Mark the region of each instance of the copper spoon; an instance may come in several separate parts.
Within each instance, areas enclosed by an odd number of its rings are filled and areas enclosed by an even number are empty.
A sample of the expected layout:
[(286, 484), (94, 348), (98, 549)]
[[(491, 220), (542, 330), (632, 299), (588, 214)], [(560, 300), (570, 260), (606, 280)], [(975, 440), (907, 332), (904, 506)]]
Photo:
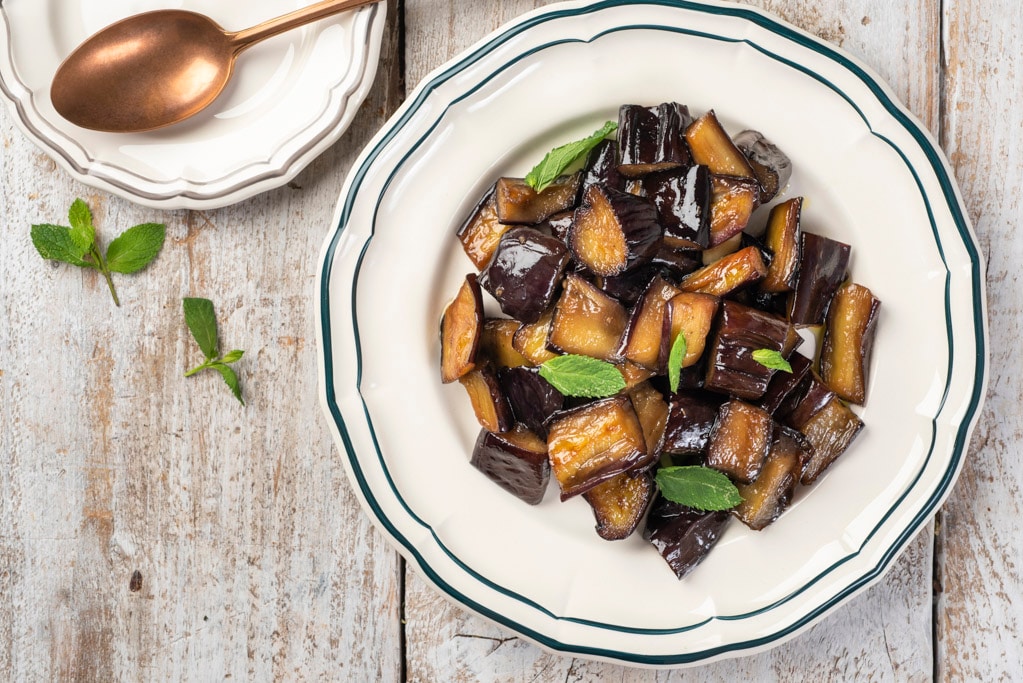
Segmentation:
[(224, 89), (233, 72), (235, 59), (247, 47), (266, 38), (337, 13), (380, 0), (323, 0), (312, 5), (238, 32), (228, 32), (204, 15), (184, 10), (156, 10), (132, 16), (108, 26), (90, 37), (71, 53), (57, 69), (50, 90), (52, 103), (59, 114), (76, 125), (95, 130), (113, 132), (136, 132), (160, 128), (191, 117), (209, 105)]

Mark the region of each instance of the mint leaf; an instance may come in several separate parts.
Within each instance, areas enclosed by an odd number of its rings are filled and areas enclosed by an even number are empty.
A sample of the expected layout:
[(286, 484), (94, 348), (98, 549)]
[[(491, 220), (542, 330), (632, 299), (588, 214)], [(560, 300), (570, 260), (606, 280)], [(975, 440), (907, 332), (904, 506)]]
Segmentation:
[(219, 372), (237, 400), (244, 406), (245, 404), (241, 394), (241, 390), (237, 376), (233, 369), (226, 365), (220, 362), (215, 362), (210, 365)]
[(753, 351), (752, 356), (756, 362), (770, 369), (779, 370), (792, 373), (792, 368), (788, 361), (783, 357), (779, 351), (768, 349), (758, 349)]
[(244, 351), (240, 350), (232, 350), (220, 359), (223, 363), (233, 363), (237, 361), (243, 357)]
[(134, 273), (147, 266), (156, 256), (164, 244), (166, 230), (164, 224), (150, 223), (145, 223), (129, 228), (111, 242), (107, 250), (106, 259), (107, 268), (112, 272), (127, 273)]
[(72, 240), (70, 227), (47, 224), (38, 224), (31, 227), (31, 239), (40, 256), (45, 259), (63, 262), (82, 267), (94, 267), (94, 265), (82, 258), (84, 254)]
[(726, 475), (710, 468), (699, 466), (673, 466), (659, 469), (655, 476), (656, 483), (665, 499), (699, 510), (713, 511), (730, 509), (743, 501), (737, 488)]
[(210, 300), (202, 298), (183, 298), (183, 307), (186, 324), (208, 361), (217, 357), (218, 341), (217, 323), (213, 305)]
[(681, 377), (682, 363), (687, 351), (687, 343), (683, 333), (681, 331), (676, 337), (670, 350), (668, 361), (668, 376), (671, 393), (677, 393), (679, 386)]
[(617, 130), (617, 123), (613, 121), (607, 121), (602, 128), (586, 138), (565, 144), (554, 149), (547, 153), (541, 162), (534, 167), (525, 177), (525, 182), (538, 193), (543, 191), (555, 180), (574, 162), (591, 151), (607, 136)]
[(624, 389), (626, 384), (621, 372), (613, 365), (605, 361), (582, 355), (568, 354), (549, 359), (540, 366), (539, 374), (564, 395), (568, 396), (598, 398), (612, 395)]
[(76, 198), (69, 209), (70, 233), (71, 241), (79, 248), (81, 256), (91, 250), (95, 242), (95, 229), (93, 225), (91, 212), (87, 204), (81, 198)]

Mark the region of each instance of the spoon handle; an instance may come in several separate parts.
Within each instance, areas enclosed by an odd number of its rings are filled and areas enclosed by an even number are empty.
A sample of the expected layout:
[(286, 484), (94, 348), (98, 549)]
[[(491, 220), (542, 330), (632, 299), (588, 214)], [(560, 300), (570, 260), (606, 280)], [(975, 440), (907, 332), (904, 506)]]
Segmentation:
[(322, 1), (269, 20), (247, 29), (228, 34), (236, 54), (253, 44), (262, 40), (311, 22), (348, 10), (376, 2), (381, 0), (322, 0)]

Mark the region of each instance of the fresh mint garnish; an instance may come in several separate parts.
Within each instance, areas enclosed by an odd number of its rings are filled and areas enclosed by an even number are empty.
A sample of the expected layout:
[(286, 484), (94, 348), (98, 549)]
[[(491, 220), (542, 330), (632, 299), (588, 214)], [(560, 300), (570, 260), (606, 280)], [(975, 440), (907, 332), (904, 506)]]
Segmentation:
[(547, 153), (541, 162), (534, 167), (525, 177), (525, 182), (538, 193), (543, 191), (552, 183), (573, 163), (588, 153), (610, 134), (617, 130), (617, 123), (613, 121), (607, 121), (603, 127), (584, 139), (571, 142), (556, 148)]
[(232, 350), (222, 357), (219, 356), (219, 348), (217, 324), (214, 308), (210, 300), (202, 298), (183, 298), (183, 307), (186, 324), (204, 355), (206, 360), (200, 365), (187, 371), (184, 376), (188, 377), (207, 369), (213, 369), (219, 372), (237, 400), (244, 405), (239, 382), (237, 375), (229, 365), (242, 358), (244, 350)]
[(69, 226), (46, 224), (36, 224), (31, 227), (31, 239), (39, 254), (46, 259), (99, 270), (104, 276), (115, 305), (121, 306), (110, 273), (133, 273), (146, 267), (158, 254), (165, 240), (165, 228), (164, 224), (148, 223), (135, 226), (125, 231), (112, 241), (104, 256), (96, 242), (96, 233), (89, 206), (79, 197), (72, 204), (68, 212)]
[(682, 363), (687, 351), (687, 343), (683, 333), (681, 331), (676, 337), (670, 350), (668, 361), (668, 376), (670, 389), (672, 393), (677, 393), (679, 386), (681, 377)]
[(752, 356), (755, 361), (767, 368), (792, 373), (792, 368), (789, 362), (783, 357), (779, 351), (768, 349), (758, 349), (753, 351)]
[(743, 501), (737, 488), (727, 476), (713, 469), (700, 466), (672, 466), (659, 469), (654, 478), (662, 495), (669, 500), (698, 510), (713, 511), (730, 509)]
[(621, 372), (613, 365), (605, 361), (582, 355), (568, 354), (549, 359), (540, 366), (539, 374), (560, 392), (567, 396), (597, 398), (613, 395), (625, 388), (626, 384)]

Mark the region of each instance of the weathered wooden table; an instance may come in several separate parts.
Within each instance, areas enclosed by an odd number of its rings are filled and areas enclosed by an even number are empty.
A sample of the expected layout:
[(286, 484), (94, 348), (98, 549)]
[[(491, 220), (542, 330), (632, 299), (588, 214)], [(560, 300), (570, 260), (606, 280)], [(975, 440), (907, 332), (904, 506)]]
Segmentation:
[[(755, 3), (859, 56), (880, 73), (940, 141), (951, 161), (988, 261), (991, 365), (990, 393), (960, 481), (943, 509), (881, 582), (804, 634), (764, 654), (671, 673), (636, 670), (551, 655), (441, 600), (372, 530), (351, 494), (318, 404), (312, 294), (319, 251), (345, 174), (360, 149), (425, 73), (515, 15), (545, 3), (526, 0), (390, 0), (388, 29), (375, 89), (348, 133), (288, 186), (222, 210), (156, 212), (75, 183), (17, 131), (6, 109), (0, 115), (0, 210), (5, 222), (0, 263), (0, 680), (237, 680), (454, 681), (669, 680), (1023, 680), (1023, 466), (1019, 314), (1023, 301), (1016, 274), (1023, 265), (1020, 192), (1023, 179), (1023, 4), (1013, 0), (768, 0)], [(92, 204), (101, 233), (145, 221), (167, 222), (168, 243), (150, 270), (120, 280), (121, 309), (113, 309), (101, 276), (41, 261), (29, 241), (30, 223), (59, 221), (76, 195)], [(248, 406), (237, 405), (215, 374), (183, 379), (182, 370), (202, 360), (181, 319), (181, 296), (214, 298), (225, 344), (248, 351), (238, 366)]]

